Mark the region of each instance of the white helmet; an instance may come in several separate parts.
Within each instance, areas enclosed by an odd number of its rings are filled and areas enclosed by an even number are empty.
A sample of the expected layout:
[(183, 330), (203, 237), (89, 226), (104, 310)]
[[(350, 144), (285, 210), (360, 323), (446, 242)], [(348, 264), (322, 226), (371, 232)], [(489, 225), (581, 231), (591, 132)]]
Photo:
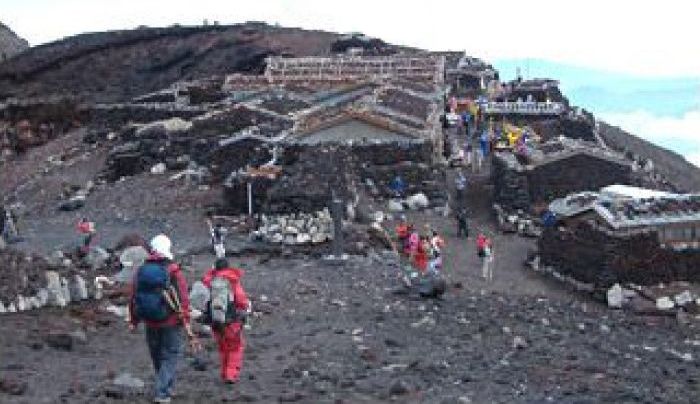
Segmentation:
[(173, 260), (173, 255), (171, 249), (172, 244), (170, 239), (164, 234), (160, 234), (151, 239), (150, 245), (153, 251), (169, 259)]

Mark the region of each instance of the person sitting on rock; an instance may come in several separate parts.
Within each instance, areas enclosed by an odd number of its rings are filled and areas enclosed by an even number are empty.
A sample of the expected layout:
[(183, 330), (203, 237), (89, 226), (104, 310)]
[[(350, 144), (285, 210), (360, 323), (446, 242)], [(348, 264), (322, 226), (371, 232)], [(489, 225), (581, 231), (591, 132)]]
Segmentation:
[(210, 291), (210, 298), (205, 311), (205, 322), (211, 324), (214, 337), (217, 342), (221, 365), (220, 375), (223, 381), (230, 384), (236, 383), (239, 379), (242, 364), (244, 348), (243, 326), (246, 316), (250, 311), (250, 303), (244, 290), (241, 281), (243, 270), (231, 267), (225, 258), (220, 258), (215, 261), (215, 266), (204, 275), (202, 282)]

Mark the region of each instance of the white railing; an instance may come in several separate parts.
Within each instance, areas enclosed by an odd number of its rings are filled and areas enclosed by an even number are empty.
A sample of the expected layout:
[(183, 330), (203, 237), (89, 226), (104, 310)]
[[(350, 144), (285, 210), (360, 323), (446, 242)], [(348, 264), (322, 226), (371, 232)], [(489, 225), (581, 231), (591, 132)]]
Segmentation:
[(557, 115), (563, 113), (565, 110), (564, 104), (557, 102), (509, 102), (488, 102), (484, 107), (484, 112), (487, 114), (514, 114), (537, 115)]

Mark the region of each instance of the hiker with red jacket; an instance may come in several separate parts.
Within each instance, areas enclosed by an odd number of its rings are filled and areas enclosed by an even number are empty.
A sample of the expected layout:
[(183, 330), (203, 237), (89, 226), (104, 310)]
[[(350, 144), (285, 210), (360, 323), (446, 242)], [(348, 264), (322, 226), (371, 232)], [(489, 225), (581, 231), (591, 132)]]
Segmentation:
[(243, 323), (247, 314), (250, 310), (250, 303), (242, 286), (241, 279), (244, 273), (241, 269), (230, 267), (228, 261), (224, 258), (220, 258), (215, 261), (215, 266), (204, 275), (202, 282), (210, 291), (210, 297), (205, 314), (205, 321), (211, 324), (214, 337), (217, 342), (221, 365), (221, 378), (226, 383), (232, 384), (238, 382), (242, 365), (244, 346), (244, 339), (242, 333)]
[(169, 403), (175, 379), (177, 363), (182, 353), (183, 339), (183, 326), (189, 335), (190, 308), (187, 284), (179, 265), (173, 262), (170, 239), (162, 234), (153, 238), (150, 243), (150, 255), (145, 262), (135, 273), (129, 303), (130, 329), (134, 330), (142, 320), (145, 324), (146, 338), (156, 378), (154, 403)]

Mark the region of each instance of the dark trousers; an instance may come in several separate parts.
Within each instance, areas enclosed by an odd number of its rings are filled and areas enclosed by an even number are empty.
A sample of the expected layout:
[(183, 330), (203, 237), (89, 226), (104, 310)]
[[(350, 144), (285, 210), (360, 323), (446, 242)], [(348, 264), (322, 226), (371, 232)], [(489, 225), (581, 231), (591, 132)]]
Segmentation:
[(469, 234), (467, 220), (463, 220), (461, 219), (459, 220), (458, 221), (458, 236), (461, 236), (463, 233), (466, 238), (468, 238)]
[(170, 397), (175, 379), (177, 363), (182, 351), (183, 341), (182, 330), (180, 326), (169, 326), (165, 327), (146, 327), (146, 338), (151, 358), (156, 376), (155, 385), (155, 394), (156, 398), (163, 398)]

